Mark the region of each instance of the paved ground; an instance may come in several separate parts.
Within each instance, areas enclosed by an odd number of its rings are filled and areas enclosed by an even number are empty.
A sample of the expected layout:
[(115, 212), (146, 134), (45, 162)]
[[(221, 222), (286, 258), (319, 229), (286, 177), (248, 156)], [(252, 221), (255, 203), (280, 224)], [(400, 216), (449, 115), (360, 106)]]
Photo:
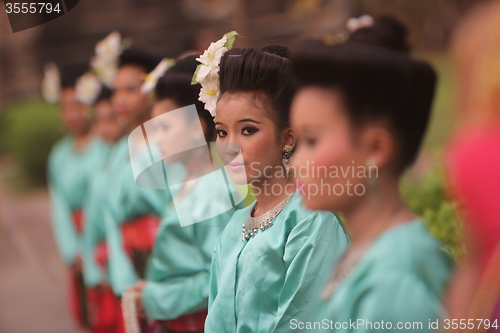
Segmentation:
[(51, 231), (49, 216), (49, 204), (47, 192), (43, 190), (21, 196), (10, 193), (0, 181), (0, 333), (76, 333), (69, 316), (66, 296), (67, 284), (65, 277), (65, 271), (59, 259)]

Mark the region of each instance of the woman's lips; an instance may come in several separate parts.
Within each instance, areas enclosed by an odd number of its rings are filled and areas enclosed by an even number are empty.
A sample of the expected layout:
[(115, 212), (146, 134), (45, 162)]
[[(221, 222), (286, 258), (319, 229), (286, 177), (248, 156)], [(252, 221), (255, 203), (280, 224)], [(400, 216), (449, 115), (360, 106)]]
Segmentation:
[(127, 115), (129, 113), (128, 110), (124, 109), (118, 109), (116, 110), (117, 114), (122, 115)]
[(229, 167), (231, 171), (238, 171), (244, 168), (244, 164), (240, 163), (236, 163), (232, 162), (228, 164)]

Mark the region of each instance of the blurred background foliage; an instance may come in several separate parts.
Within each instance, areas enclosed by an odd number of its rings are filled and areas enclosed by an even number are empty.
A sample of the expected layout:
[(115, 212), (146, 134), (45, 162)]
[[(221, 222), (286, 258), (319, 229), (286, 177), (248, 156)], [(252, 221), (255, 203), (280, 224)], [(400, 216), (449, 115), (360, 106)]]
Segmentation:
[(9, 160), (18, 167), (13, 167), (11, 162), (4, 167), (12, 166), (8, 174), (8, 183), (16, 190), (26, 190), (34, 187), (46, 185), (46, 173), (48, 156), (53, 145), (61, 136), (63, 132), (59, 120), (57, 107), (46, 103), (38, 99), (25, 100), (9, 103), (0, 114), (0, 154), (7, 155), (11, 158)]
[(427, 173), (418, 175), (411, 171), (406, 175), (400, 186), (400, 190), (403, 197), (411, 209), (422, 218), (431, 233), (444, 244), (444, 249), (459, 263), (463, 262), (466, 249), (464, 243), (462, 219), (458, 205), (448, 194), (446, 188), (446, 175), (441, 165), (434, 165)]

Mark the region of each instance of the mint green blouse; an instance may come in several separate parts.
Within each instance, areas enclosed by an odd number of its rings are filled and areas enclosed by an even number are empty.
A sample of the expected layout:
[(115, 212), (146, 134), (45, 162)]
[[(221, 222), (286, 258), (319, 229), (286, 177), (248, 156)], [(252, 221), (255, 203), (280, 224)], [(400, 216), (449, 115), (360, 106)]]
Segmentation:
[(254, 204), (236, 212), (219, 238), (215, 249), (210, 282), (209, 301), (209, 311), (205, 326), (205, 333), (263, 332), (288, 332), (291, 318), (298, 318), (303, 320), (313, 318), (319, 304), (318, 295), (334, 264), (347, 247), (348, 238), (337, 218), (332, 213), (310, 211), (303, 207), (300, 196), (296, 193), (282, 211), (275, 218), (271, 227), (257, 233), (252, 239), (242, 241), (242, 226), (251, 214)]
[[(163, 183), (165, 188), (161, 189), (152, 189), (139, 186), (135, 180), (129, 153), (128, 136), (118, 141), (111, 168), (111, 178), (109, 182), (107, 199), (103, 211), (103, 219), (105, 227), (105, 233), (108, 250), (108, 263), (109, 279), (114, 292), (119, 295), (138, 280), (138, 275), (130, 259), (125, 252), (122, 241), (121, 225), (144, 215), (152, 215), (161, 216), (166, 206), (171, 200), (171, 195), (167, 185), (164, 171), (149, 174), (152, 179), (150, 183), (159, 184)], [(149, 151), (145, 151), (139, 156), (133, 158), (150, 159)]]
[(97, 244), (105, 240), (104, 210), (107, 203), (108, 197), (112, 195), (109, 190), (110, 182), (113, 176), (113, 167), (118, 167), (113, 165), (116, 158), (115, 156), (119, 148), (119, 144), (112, 144), (110, 148), (104, 163), (93, 175), (90, 182), (90, 186), (87, 199), (84, 206), (84, 217), (85, 219), (83, 237), (83, 273), (85, 284), (89, 287), (93, 287), (102, 282), (108, 282), (107, 272), (101, 270), (96, 261), (94, 255)]
[[(235, 209), (228, 210), (221, 214), (227, 208), (220, 197), (214, 197), (215, 192), (219, 195), (227, 194), (233, 196), (235, 191), (228, 191), (226, 184), (212, 174), (200, 178), (186, 196), (176, 201), (175, 208), (173, 201), (166, 209), (156, 240), (146, 277), (147, 282), (143, 294), (142, 299), (147, 316), (152, 319), (162, 320), (173, 319), (183, 315), (207, 309), (209, 284), (211, 264), (214, 247), (219, 235), (231, 218)], [(176, 209), (190, 211), (193, 221), (203, 221), (181, 227)]]
[[(452, 261), (439, 242), (431, 236), (421, 220), (414, 220), (390, 229), (378, 238), (366, 254), (340, 285), (331, 298), (323, 302), (314, 322), (317, 326), (307, 331), (329, 331), (337, 325), (337, 332), (374, 332), (403, 331), (396, 326), (410, 323), (422, 323), (422, 327), (413, 326), (407, 331), (430, 332), (429, 321), (433, 321), (443, 314), (443, 308), (441, 304), (441, 297), (452, 267)], [(366, 323), (356, 327), (343, 323), (357, 322), (358, 318)], [(385, 322), (384, 328), (374, 329), (368, 322), (375, 324)]]
[(82, 209), (88, 194), (90, 178), (95, 171), (99, 169), (107, 153), (108, 149), (104, 143), (94, 137), (82, 151), (76, 151), (74, 148), (75, 143), (73, 137), (68, 135), (60, 140), (53, 148), (49, 157), (48, 172), (48, 182), (51, 201), (53, 230), (60, 253), (64, 262), (69, 265), (73, 263), (77, 256), (81, 255), (81, 250), (82, 240), (75, 227), (73, 221), (72, 213), (76, 210)]

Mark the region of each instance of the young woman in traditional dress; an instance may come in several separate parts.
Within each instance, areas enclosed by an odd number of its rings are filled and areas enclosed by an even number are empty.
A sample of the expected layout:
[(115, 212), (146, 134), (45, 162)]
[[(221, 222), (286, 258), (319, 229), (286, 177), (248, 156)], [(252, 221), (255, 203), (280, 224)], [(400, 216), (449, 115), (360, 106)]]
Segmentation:
[[(108, 250), (108, 267), (110, 283), (116, 295), (121, 295), (123, 291), (136, 282), (138, 278), (144, 277), (146, 263), (152, 248), (159, 222), (159, 217), (169, 196), (167, 190), (145, 188), (137, 184), (132, 165), (139, 160), (144, 161), (149, 157), (149, 150), (144, 137), (130, 135), (133, 130), (140, 129), (142, 124), (150, 119), (151, 104), (148, 96), (141, 92), (141, 87), (144, 82), (145, 76), (154, 69), (161, 59), (147, 52), (136, 49), (126, 49), (120, 56), (119, 68), (114, 79), (114, 88), (111, 100), (113, 108), (118, 115), (118, 119), (126, 128), (126, 135), (120, 139), (114, 152), (111, 169), (112, 177), (109, 182), (107, 199), (103, 208), (103, 219)], [(158, 180), (164, 182), (163, 174)]]
[[(188, 57), (178, 61), (159, 81), (155, 89), (155, 104), (152, 111), (153, 118), (150, 122), (154, 131), (154, 136), (162, 156), (171, 167), (180, 163), (184, 172), (181, 179), (170, 179), (171, 172), (166, 174), (170, 182), (178, 183), (173, 194), (173, 200), (165, 209), (155, 243), (146, 279), (138, 282), (134, 288), (138, 307), (145, 317), (156, 320), (152, 325), (159, 325), (162, 332), (203, 332), (204, 324), (207, 313), (210, 270), (214, 246), (219, 235), (229, 221), (235, 209), (231, 205), (225, 206), (229, 197), (238, 197), (233, 187), (227, 186), (220, 172), (214, 172), (207, 145), (199, 144), (203, 142), (212, 142), (215, 138), (214, 123), (210, 114), (198, 99), (200, 86), (190, 84), (198, 62), (193, 57)], [(175, 156), (174, 152), (184, 152)]]
[[(307, 328), (313, 330), (352, 332), (390, 331), (400, 329), (431, 331), (430, 322), (434, 322), (442, 313), (441, 299), (451, 268), (451, 259), (440, 243), (431, 236), (421, 220), (407, 207), (398, 190), (401, 175), (415, 160), (428, 123), (436, 79), (435, 71), (427, 63), (411, 59), (403, 47), (399, 49), (393, 44), (406, 46), (405, 33), (399, 33), (385, 45), (379, 41), (353, 39), (341, 45), (330, 46), (314, 41), (305, 42), (297, 48), (292, 64), (302, 86), (294, 100), (292, 110), (292, 123), (297, 130), (300, 138), (293, 167), (307, 170), (299, 180), (306, 194), (305, 207), (316, 210), (340, 211), (345, 215), (347, 227), (352, 238), (352, 243), (340, 261), (322, 293), (322, 304), (315, 320)], [(313, 166), (343, 171), (335, 178), (310, 173)], [(330, 193), (316, 194), (308, 190), (320, 184), (326, 184), (334, 190)], [(369, 29), (358, 33), (369, 34)]]
[(107, 248), (105, 242), (105, 226), (103, 222), (103, 208), (108, 196), (114, 195), (108, 191), (109, 181), (113, 178), (112, 167), (113, 153), (116, 148), (116, 144), (125, 132), (123, 126), (119, 123), (118, 118), (111, 105), (111, 90), (104, 87), (95, 104), (94, 110), (96, 121), (94, 127), (95, 132), (109, 147), (109, 151), (103, 164), (91, 177), (88, 196), (84, 206), (85, 224), (83, 236), (83, 271), (85, 283), (87, 287), (88, 306), (90, 326), (93, 333), (111, 333), (123, 331), (123, 324), (121, 318), (121, 309), (117, 304), (115, 296), (110, 286), (107, 271)]
[[(219, 73), (220, 93), (215, 103), (217, 143), (222, 144), (220, 154), (227, 165), (226, 169), (236, 183), (251, 184), (256, 201), (248, 207), (237, 211), (219, 238), (215, 248), (210, 284), (209, 310), (204, 332), (281, 332), (290, 330), (290, 320), (308, 320), (317, 310), (320, 287), (327, 278), (335, 261), (345, 250), (348, 239), (339, 221), (334, 214), (327, 212), (313, 212), (305, 208), (288, 172), (288, 160), (293, 157), (296, 141), (296, 133), (289, 126), (289, 113), (291, 101), (296, 90), (296, 81), (291, 71), (288, 48), (279, 46), (272, 46), (261, 49), (233, 49), (224, 53), (221, 60)], [(203, 87), (202, 94), (214, 92)]]

